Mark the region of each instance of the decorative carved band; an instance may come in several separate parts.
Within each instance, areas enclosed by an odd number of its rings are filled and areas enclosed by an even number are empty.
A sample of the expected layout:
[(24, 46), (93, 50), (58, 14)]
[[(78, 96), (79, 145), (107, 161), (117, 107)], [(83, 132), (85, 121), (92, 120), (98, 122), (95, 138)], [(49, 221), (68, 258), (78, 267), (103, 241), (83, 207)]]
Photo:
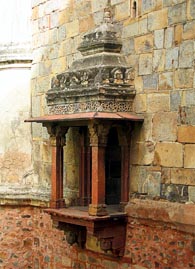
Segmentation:
[[(105, 67), (100, 69), (96, 68), (85, 70), (78, 70), (74, 72), (69, 71), (62, 74), (60, 74), (55, 77), (53, 77), (51, 84), (51, 89), (54, 90), (67, 90), (73, 88), (77, 88), (88, 87), (94, 85), (98, 84), (97, 83), (101, 84), (105, 84), (109, 85), (113, 87), (115, 85), (117, 88), (119, 84), (120, 85), (128, 86), (134, 84), (135, 73), (133, 69), (131, 68), (120, 67), (112, 68), (109, 67)], [(49, 97), (49, 93), (48, 91), (48, 95)]]
[(88, 101), (90, 102), (72, 103), (71, 104), (55, 105), (49, 106), (49, 113), (52, 114), (64, 114), (71, 113), (88, 112), (92, 111), (105, 112), (131, 112), (132, 110), (132, 102), (126, 101), (128, 102), (122, 101), (95, 101)]

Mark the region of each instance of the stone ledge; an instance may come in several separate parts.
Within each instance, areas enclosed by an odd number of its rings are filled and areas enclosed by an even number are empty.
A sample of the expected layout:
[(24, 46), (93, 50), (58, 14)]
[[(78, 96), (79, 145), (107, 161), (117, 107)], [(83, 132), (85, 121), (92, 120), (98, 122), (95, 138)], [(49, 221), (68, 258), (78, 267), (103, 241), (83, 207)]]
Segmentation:
[(188, 204), (172, 203), (165, 201), (142, 200), (138, 199), (131, 199), (129, 203), (125, 209), (129, 217), (154, 221), (167, 223), (175, 226), (174, 228), (185, 232), (189, 232), (195, 234), (195, 204)]

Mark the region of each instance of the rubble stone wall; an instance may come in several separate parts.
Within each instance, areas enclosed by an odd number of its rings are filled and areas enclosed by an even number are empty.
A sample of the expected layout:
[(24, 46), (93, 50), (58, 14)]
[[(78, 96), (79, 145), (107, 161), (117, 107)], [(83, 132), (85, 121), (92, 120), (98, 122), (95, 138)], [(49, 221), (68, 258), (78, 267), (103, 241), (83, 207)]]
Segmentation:
[[(5, 269), (44, 269), (48, 268), (53, 269), (148, 269), (165, 269), (169, 268), (174, 269), (189, 269), (194, 268), (195, 256), (195, 239), (192, 234), (178, 231), (174, 225), (153, 220), (141, 220), (131, 216), (136, 213), (131, 210), (128, 225), (125, 255), (123, 258), (115, 258), (105, 255), (79, 249), (76, 245), (71, 246), (67, 244), (64, 232), (55, 228), (49, 215), (43, 212), (43, 209), (26, 206), (18, 207), (2, 206), (0, 210), (0, 268)], [(136, 209), (138, 211), (139, 204)]]

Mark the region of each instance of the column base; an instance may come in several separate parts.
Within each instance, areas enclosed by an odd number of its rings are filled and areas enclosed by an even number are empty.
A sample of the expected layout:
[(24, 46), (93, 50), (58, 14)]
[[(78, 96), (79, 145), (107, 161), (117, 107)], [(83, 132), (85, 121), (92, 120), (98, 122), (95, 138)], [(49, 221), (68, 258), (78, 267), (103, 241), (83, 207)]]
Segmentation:
[(65, 200), (64, 199), (61, 199), (57, 200), (50, 200), (50, 208), (57, 208), (55, 209), (60, 208), (64, 208), (65, 206)]
[(108, 213), (106, 209), (106, 205), (104, 204), (96, 204), (98, 205), (94, 204), (90, 204), (89, 206), (89, 210), (88, 211), (89, 215), (94, 216), (103, 216), (108, 215)]

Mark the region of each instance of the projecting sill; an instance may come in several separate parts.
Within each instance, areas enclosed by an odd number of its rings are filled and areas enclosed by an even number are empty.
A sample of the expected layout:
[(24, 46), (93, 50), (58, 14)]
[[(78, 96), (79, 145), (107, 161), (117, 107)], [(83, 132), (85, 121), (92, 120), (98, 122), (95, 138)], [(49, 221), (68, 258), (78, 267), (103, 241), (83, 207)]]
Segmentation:
[(104, 216), (90, 216), (88, 213), (88, 207), (74, 207), (55, 209), (46, 209), (45, 212), (49, 213), (57, 227), (65, 232), (67, 241), (70, 245), (76, 244), (82, 248), (86, 248), (98, 252), (116, 256), (123, 256), (124, 254), (126, 232), (127, 214), (123, 212), (117, 211), (115, 207), (111, 206), (107, 206), (108, 215)]

